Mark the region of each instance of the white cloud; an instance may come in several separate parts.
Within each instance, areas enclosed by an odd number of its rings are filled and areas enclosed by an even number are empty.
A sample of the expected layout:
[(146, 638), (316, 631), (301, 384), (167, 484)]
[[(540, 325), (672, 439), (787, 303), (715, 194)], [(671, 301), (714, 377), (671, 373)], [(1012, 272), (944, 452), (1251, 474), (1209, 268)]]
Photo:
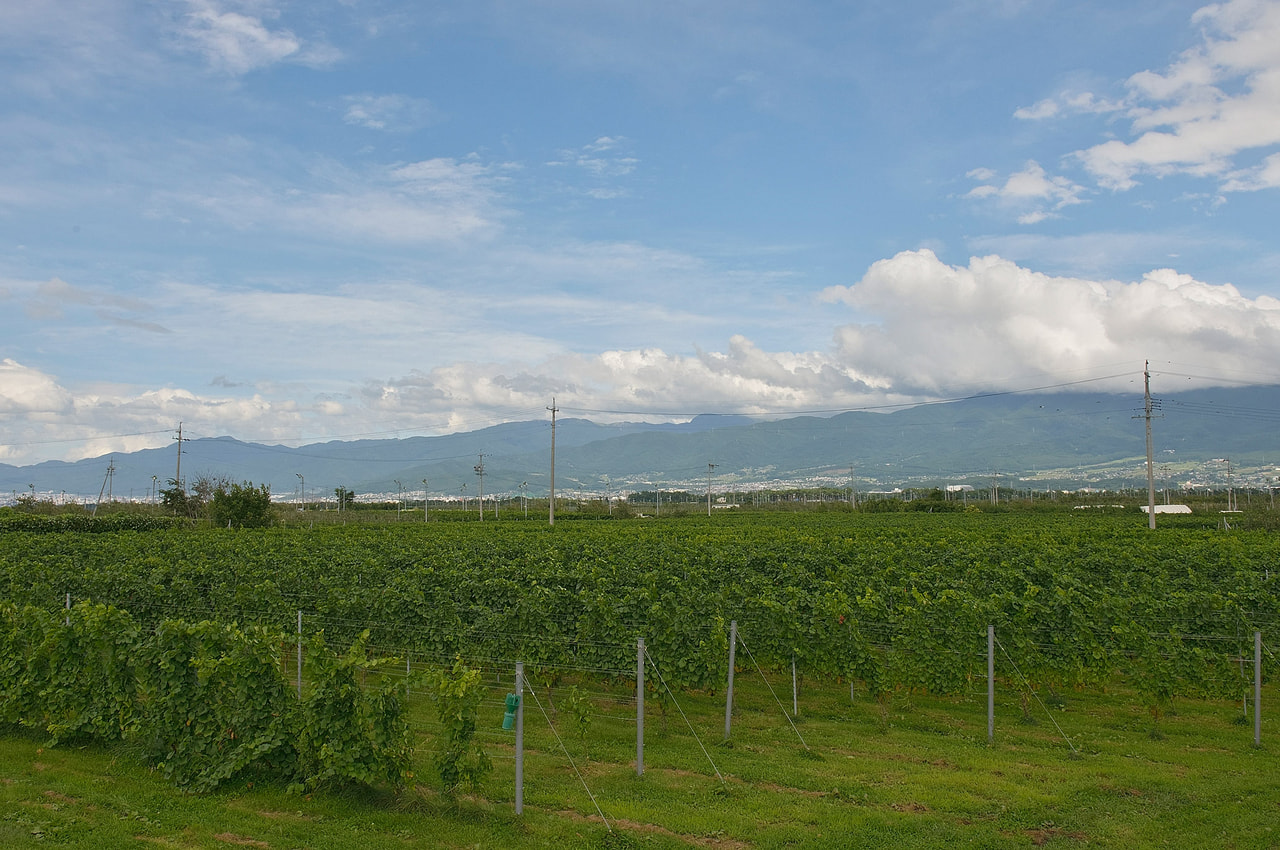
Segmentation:
[(823, 353), (776, 353), (763, 351), (743, 336), (732, 337), (727, 351), (677, 355), (656, 348), (607, 350), (595, 354), (563, 353), (535, 363), (520, 365), (489, 362), (458, 362), (385, 383), (369, 384), (363, 394), (367, 404), (387, 414), (428, 414), (452, 428), (496, 410), (539, 410), (553, 395), (561, 407), (621, 410), (625, 419), (641, 415), (659, 418), (720, 409), (760, 413), (858, 404), (870, 399), (873, 391), (854, 370), (841, 367)]
[[(1051, 177), (1036, 161), (1029, 161), (1023, 170), (1009, 176), (1003, 184), (985, 183), (972, 189), (966, 196), (973, 199), (995, 199), (1004, 206), (1020, 212), (1018, 219), (1022, 224), (1033, 224), (1053, 216), (1052, 212), (1083, 202), (1080, 196), (1086, 189), (1061, 176)], [(970, 171), (968, 176), (985, 181), (993, 180), (997, 175), (989, 169), (981, 168)]]
[[(173, 433), (165, 428), (181, 421), (195, 424), (188, 436), (214, 436), (232, 433), (259, 435), (260, 440), (287, 439), (296, 435), (304, 413), (291, 401), (270, 402), (258, 395), (247, 398), (200, 396), (183, 389), (167, 388), (147, 390), (118, 385), (97, 385), (71, 390), (61, 387), (53, 377), (21, 367), (9, 359), (0, 364), (0, 417), (18, 412), (6, 424), (4, 443), (0, 443), (0, 456), (12, 463), (32, 463), (52, 457), (69, 461), (99, 456), (111, 452), (128, 452), (169, 445)], [(14, 406), (9, 388), (21, 389), (24, 383), (30, 388), (23, 407)]]
[(1201, 44), (1184, 52), (1178, 60), (1162, 71), (1145, 70), (1129, 77), (1125, 112), (1137, 137), (1129, 141), (1111, 140), (1075, 153), (1086, 169), (1103, 185), (1118, 190), (1133, 188), (1142, 174), (1165, 176), (1176, 174), (1218, 178), (1229, 192), (1274, 187), (1264, 171), (1261, 179), (1241, 179), (1234, 159), (1244, 153), (1264, 151), (1280, 144), (1280, 31), (1280, 4), (1269, 0), (1232, 0), (1199, 9), (1191, 19), (1206, 33)]
[(611, 181), (631, 174), (638, 167), (640, 160), (625, 151), (628, 140), (620, 136), (602, 136), (578, 149), (563, 149), (557, 152), (557, 158), (547, 162), (548, 166), (577, 168), (593, 183), (584, 190), (585, 194), (598, 199), (610, 199), (627, 195), (627, 191)]
[(34, 369), (7, 358), (0, 362), (0, 415), (20, 413), (29, 414), (49, 414), (64, 415), (70, 412), (72, 407), (72, 398), (70, 393), (58, 384), (54, 378)]
[(1251, 191), (1269, 188), (1280, 188), (1280, 153), (1269, 155), (1259, 166), (1251, 168), (1234, 171), (1228, 174), (1222, 188), (1223, 192), (1240, 191)]
[(827, 300), (846, 303), (880, 321), (843, 326), (837, 330), (837, 358), (904, 391), (944, 393), (994, 388), (1020, 372), (1021, 379), (1051, 382), (1090, 371), (1104, 374), (1118, 364), (1136, 364), (1175, 355), (1178, 360), (1200, 364), (1206, 370), (1280, 371), (1280, 301), (1269, 297), (1248, 300), (1230, 285), (1209, 285), (1164, 268), (1130, 283), (1045, 276), (997, 256), (973, 258), (967, 268), (945, 265), (930, 251), (905, 252), (874, 264), (860, 282), (850, 287), (833, 287), (823, 294)]
[[(0, 368), (0, 415), (5, 415), (7, 447), (0, 454), (24, 463), (50, 456), (83, 457), (125, 447), (109, 434), (140, 434), (182, 419), (194, 433), (294, 442), (395, 429), (434, 434), (537, 415), (553, 395), (564, 408), (628, 411), (625, 419), (721, 411), (779, 413), (914, 401), (976, 391), (1018, 388), (1124, 373), (1123, 382), (1089, 388), (1124, 390), (1144, 359), (1193, 362), (1207, 374), (1280, 373), (1280, 299), (1243, 297), (1232, 285), (1209, 285), (1169, 269), (1156, 269), (1131, 282), (1050, 276), (1029, 270), (998, 256), (974, 257), (966, 267), (948, 266), (929, 250), (918, 250), (879, 261), (855, 285), (829, 288), (821, 296), (827, 304), (847, 304), (863, 318), (855, 324), (831, 318), (832, 346), (818, 351), (767, 351), (743, 334), (732, 334), (723, 350), (672, 351), (656, 346), (569, 351), (532, 328), (515, 334), (486, 324), (485, 298), (412, 285), (352, 286), (340, 293), (228, 293), (175, 284), (165, 298), (181, 300), (208, 328), (182, 328), (181, 344), (194, 350), (237, 349), (239, 339), (255, 341), (245, 358), (223, 357), (197, 384), (209, 392), (114, 385), (63, 387), (56, 378), (8, 360)], [(288, 386), (255, 379), (255, 361), (292, 375)], [(385, 370), (383, 378), (353, 376), (348, 360), (352, 345), (360, 345), (360, 370)], [(572, 307), (595, 316), (609, 306), (603, 301)], [(46, 441), (73, 438), (82, 442), (49, 447)], [(429, 349), (414, 348), (413, 340), (429, 340)], [(529, 305), (516, 303), (509, 309), (524, 314)], [(470, 358), (477, 349), (497, 359)]]
[(213, 67), (237, 75), (276, 63), (296, 54), (302, 49), (302, 42), (288, 29), (270, 30), (261, 18), (229, 11), (223, 11), (212, 0), (188, 0), (190, 9), (180, 26), (180, 36), (200, 52)]
[(1104, 114), (1124, 110), (1124, 102), (1103, 99), (1090, 92), (1066, 91), (1056, 96), (1039, 101), (1031, 107), (1023, 107), (1015, 110), (1014, 117), (1022, 120), (1035, 121), (1080, 114)]

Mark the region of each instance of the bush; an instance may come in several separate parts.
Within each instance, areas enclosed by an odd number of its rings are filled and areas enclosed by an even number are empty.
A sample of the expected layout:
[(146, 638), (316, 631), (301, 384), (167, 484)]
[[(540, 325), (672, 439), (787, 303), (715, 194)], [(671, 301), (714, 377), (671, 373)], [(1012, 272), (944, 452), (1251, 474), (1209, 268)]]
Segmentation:
[(211, 506), (212, 519), (216, 525), (241, 528), (252, 527), (264, 527), (270, 525), (274, 517), (268, 484), (255, 487), (251, 481), (218, 488), (212, 497)]

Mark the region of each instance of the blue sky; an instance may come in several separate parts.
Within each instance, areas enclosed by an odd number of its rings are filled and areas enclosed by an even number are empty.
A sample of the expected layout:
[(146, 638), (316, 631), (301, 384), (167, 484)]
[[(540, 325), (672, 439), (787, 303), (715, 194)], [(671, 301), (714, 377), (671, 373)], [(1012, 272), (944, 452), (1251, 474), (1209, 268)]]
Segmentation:
[(1131, 390), (1143, 364), (1204, 383), (1280, 381), (1280, 243), (1280, 2), (1105, 2), (639, 2), (475, 0), (469, 3), (54, 0), (0, 7), (0, 462), (21, 464), (169, 444), (172, 430), (294, 445), (328, 439), (439, 433), (544, 416), (553, 397), (566, 414), (640, 418), (728, 411), (779, 415), (1082, 381), (1087, 389)]

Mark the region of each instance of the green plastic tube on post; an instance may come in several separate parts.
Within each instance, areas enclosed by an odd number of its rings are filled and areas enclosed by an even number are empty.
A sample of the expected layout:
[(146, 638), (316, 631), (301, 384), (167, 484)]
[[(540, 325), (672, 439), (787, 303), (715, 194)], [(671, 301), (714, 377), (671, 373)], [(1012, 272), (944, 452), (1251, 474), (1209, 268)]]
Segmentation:
[(502, 724), (503, 730), (508, 731), (514, 729), (516, 711), (519, 705), (520, 698), (517, 694), (511, 693), (507, 693), (505, 701), (505, 712)]

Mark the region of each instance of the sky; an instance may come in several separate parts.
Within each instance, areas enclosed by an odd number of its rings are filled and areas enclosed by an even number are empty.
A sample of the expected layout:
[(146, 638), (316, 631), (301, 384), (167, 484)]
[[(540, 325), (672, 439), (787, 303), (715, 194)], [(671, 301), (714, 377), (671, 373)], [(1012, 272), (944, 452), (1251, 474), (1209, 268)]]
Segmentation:
[(47, 0), (0, 4), (0, 462), (20, 465), (170, 445), (174, 431), (282, 444), (447, 433), (551, 415), (654, 421), (725, 412), (778, 416), (1053, 386), (1133, 392), (1150, 360), (1154, 393), (1192, 375), (1199, 385), (1280, 384), (1280, 2), (990, 0), (825, 2), (744, 0), (470, 0), (466, 3), (383, 0)]

